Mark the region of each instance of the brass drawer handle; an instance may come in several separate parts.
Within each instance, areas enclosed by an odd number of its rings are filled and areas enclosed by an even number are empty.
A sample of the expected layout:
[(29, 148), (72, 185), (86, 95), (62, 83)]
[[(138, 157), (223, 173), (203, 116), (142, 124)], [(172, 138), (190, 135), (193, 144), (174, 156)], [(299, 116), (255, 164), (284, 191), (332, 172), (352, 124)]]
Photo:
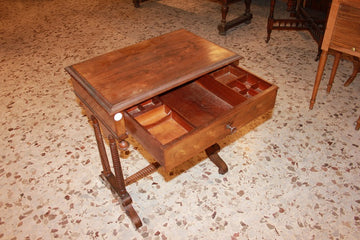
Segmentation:
[(237, 128), (230, 125), (233, 123), (227, 123), (226, 126), (226, 128), (230, 130), (230, 131), (232, 135), (235, 131), (236, 133)]

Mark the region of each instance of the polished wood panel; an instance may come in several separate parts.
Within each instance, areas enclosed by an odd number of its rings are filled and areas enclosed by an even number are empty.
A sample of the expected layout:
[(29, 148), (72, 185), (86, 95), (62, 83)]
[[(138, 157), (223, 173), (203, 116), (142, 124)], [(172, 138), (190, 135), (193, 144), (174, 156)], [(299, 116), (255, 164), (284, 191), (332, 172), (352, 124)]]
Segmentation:
[(76, 81), (78, 81), (99, 103), (105, 109), (110, 113), (116, 113), (143, 101), (203, 75), (218, 68), (240, 59), (240, 56), (228, 50), (195, 35), (185, 30), (179, 30), (174, 32), (150, 39), (128, 47), (108, 53), (103, 55), (69, 67), (68, 71)]

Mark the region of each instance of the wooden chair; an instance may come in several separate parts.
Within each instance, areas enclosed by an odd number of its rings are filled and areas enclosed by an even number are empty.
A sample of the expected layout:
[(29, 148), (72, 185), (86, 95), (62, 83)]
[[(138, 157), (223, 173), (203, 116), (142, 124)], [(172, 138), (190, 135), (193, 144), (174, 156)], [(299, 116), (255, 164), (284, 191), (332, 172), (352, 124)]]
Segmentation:
[[(329, 92), (331, 88), (342, 53), (351, 56), (354, 63), (354, 70), (352, 74), (345, 84), (346, 86), (351, 83), (359, 71), (360, 45), (360, 0), (333, 0), (328, 18), (327, 24), (321, 48), (322, 50), (321, 56), (319, 62), (312, 95), (310, 102), (310, 109), (313, 108), (316, 98), (317, 93), (323, 73), (329, 51), (333, 51), (335, 54), (335, 58), (327, 90)], [(360, 118), (358, 119), (356, 129), (359, 129), (360, 125)]]

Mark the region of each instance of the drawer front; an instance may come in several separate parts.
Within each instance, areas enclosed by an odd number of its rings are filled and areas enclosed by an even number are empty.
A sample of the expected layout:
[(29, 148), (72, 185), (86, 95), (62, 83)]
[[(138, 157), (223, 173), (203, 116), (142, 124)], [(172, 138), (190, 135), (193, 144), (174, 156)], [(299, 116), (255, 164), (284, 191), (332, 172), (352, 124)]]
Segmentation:
[(231, 133), (235, 128), (239, 128), (272, 109), (275, 103), (277, 87), (272, 85), (245, 71), (233, 66), (229, 66), (200, 78), (193, 82), (164, 94), (153, 100), (147, 101), (127, 110), (125, 114), (126, 130), (137, 139), (150, 154), (168, 171), (191, 158)]
[(166, 170), (170, 170), (178, 165), (191, 158), (222, 139), (228, 135), (232, 134), (231, 128), (241, 128), (253, 120), (273, 109), (275, 101), (277, 88), (274, 87), (253, 101), (237, 107), (233, 109), (224, 115), (218, 118), (210, 124), (202, 128), (196, 130), (172, 145), (167, 147), (164, 152), (164, 161)]

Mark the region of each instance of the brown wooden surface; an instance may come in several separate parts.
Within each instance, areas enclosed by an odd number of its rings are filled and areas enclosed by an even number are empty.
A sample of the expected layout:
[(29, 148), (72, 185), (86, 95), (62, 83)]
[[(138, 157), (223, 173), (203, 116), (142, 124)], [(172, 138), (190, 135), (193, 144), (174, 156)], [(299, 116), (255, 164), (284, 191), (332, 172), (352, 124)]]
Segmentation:
[(360, 57), (360, 1), (356, 2), (358, 6), (357, 8), (352, 6), (347, 5), (347, 1), (343, 1), (343, 4), (339, 5), (337, 1), (334, 1), (334, 5), (330, 15), (325, 34), (323, 42), (322, 49), (326, 50), (331, 49), (355, 56)]
[[(259, 116), (271, 110), (274, 106), (277, 91), (277, 87), (270, 84), (251, 74), (246, 74), (246, 79), (242, 79), (244, 84), (257, 82), (257, 86), (264, 88), (249, 89), (257, 92), (253, 96), (246, 93), (242, 94), (216, 80), (211, 75), (219, 75), (215, 72), (204, 76), (200, 78), (195, 82), (189, 83), (165, 94), (160, 96), (162, 103), (168, 108), (177, 113), (182, 119), (193, 127), (173, 138), (169, 141), (164, 142), (161, 137), (154, 135), (146, 126), (147, 120), (142, 121), (143, 117), (137, 113), (136, 120), (131, 114), (132, 108), (125, 115), (125, 120), (127, 129), (132, 136), (168, 171), (179, 165), (233, 132), (234, 128), (243, 126)], [(179, 132), (169, 128), (162, 128), (163, 134), (173, 136), (173, 132)], [(148, 110), (144, 112), (144, 116), (151, 114), (150, 118), (157, 118), (159, 114), (154, 114)], [(244, 78), (244, 71), (239, 69), (239, 77)], [(228, 71), (218, 70), (224, 75)], [(157, 112), (158, 106), (154, 106), (154, 112)], [(216, 83), (217, 88), (212, 87)], [(145, 123), (143, 126), (141, 122)]]
[[(217, 153), (219, 147), (216, 142), (261, 115), (272, 109), (275, 103), (277, 87), (237, 67), (238, 55), (184, 30), (180, 30), (121, 49), (66, 68), (72, 79), (75, 92), (80, 100), (93, 124), (103, 169), (101, 177), (120, 198), (121, 203), (136, 229), (143, 224), (132, 206), (132, 200), (126, 189), (126, 185), (130, 184), (155, 171), (160, 165), (169, 171), (204, 150), (222, 175), (229, 169)], [(124, 140), (129, 132), (154, 158), (157, 161), (124, 180), (118, 149), (126, 150), (129, 144)], [(111, 157), (113, 161), (113, 172), (110, 166), (104, 144), (103, 137), (109, 140)], [(115, 120), (114, 115), (121, 112), (123, 117)], [(236, 80), (238, 84), (232, 85)], [(241, 85), (243, 89), (237, 89)]]
[(111, 114), (121, 111), (138, 103), (203, 75), (209, 72), (238, 60), (241, 57), (230, 51), (193, 34), (185, 30), (178, 30), (128, 47), (105, 54), (67, 68), (66, 69), (76, 81), (80, 83), (99, 104)]

